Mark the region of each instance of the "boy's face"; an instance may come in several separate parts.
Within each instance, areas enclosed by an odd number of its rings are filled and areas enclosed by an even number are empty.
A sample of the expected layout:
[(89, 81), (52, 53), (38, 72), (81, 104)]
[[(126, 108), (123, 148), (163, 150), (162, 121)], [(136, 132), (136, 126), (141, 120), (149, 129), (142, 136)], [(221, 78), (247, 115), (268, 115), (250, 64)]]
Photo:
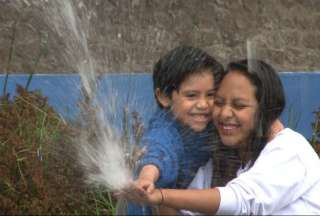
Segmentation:
[(171, 109), (176, 118), (181, 122), (186, 125), (193, 129), (194, 131), (199, 132), (205, 129), (207, 125), (212, 119), (212, 109), (214, 97), (214, 78), (212, 72), (204, 70), (203, 72), (194, 74), (190, 76), (180, 84), (179, 90), (173, 91), (172, 96), (170, 100)]

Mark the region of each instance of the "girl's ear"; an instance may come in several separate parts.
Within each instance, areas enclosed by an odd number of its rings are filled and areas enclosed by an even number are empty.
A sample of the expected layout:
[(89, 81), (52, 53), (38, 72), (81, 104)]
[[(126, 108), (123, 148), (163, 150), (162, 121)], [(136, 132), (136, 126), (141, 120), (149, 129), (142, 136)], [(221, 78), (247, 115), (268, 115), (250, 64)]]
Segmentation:
[(164, 108), (168, 108), (171, 104), (171, 99), (163, 93), (161, 92), (159, 88), (157, 88), (156, 91), (156, 96), (159, 102)]

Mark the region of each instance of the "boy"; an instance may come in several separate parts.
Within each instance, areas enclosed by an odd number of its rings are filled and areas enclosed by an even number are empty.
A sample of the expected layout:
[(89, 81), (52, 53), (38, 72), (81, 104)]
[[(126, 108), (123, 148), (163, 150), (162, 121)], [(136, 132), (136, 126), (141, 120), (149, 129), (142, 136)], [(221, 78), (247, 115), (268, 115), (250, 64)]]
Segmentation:
[[(160, 109), (154, 114), (150, 121), (149, 127), (142, 140), (142, 145), (146, 146), (146, 152), (139, 163), (138, 170), (138, 177), (135, 183), (138, 187), (151, 192), (155, 187), (178, 188), (186, 188), (192, 180), (199, 167), (205, 164), (211, 156), (212, 142), (209, 138), (212, 137), (213, 130), (211, 122), (211, 115), (215, 88), (220, 80), (223, 70), (222, 65), (204, 51), (200, 49), (188, 46), (179, 46), (169, 52), (156, 63), (153, 70), (153, 81), (155, 97)], [(128, 215), (142, 215), (143, 213), (141, 206), (135, 205), (130, 203), (127, 212)], [(147, 208), (145, 214), (151, 214), (150, 208)]]

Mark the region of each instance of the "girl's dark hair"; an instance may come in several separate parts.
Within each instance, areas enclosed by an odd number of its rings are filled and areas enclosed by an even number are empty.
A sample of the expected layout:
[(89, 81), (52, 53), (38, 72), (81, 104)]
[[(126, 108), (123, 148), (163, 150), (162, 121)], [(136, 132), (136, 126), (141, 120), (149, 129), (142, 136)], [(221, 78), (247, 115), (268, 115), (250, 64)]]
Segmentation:
[(251, 138), (252, 140), (250, 148), (252, 152), (252, 165), (266, 144), (269, 136), (270, 128), (273, 122), (278, 118), (279, 118), (284, 109), (285, 105), (285, 97), (283, 88), (282, 83), (279, 76), (273, 67), (261, 60), (253, 59), (245, 59), (238, 62), (233, 62), (228, 65), (227, 70), (228, 72), (233, 71), (238, 71), (248, 78), (255, 87), (256, 89), (255, 95), (258, 103), (258, 110), (256, 118), (256, 129), (253, 133)]
[[(178, 90), (182, 82), (188, 77), (192, 74), (200, 73), (204, 70), (210, 70), (214, 77), (215, 87), (220, 81), (222, 76), (223, 70), (223, 66), (211, 56), (201, 49), (182, 45), (184, 46), (179, 46), (170, 51), (164, 56), (154, 65), (153, 72), (153, 81), (154, 95), (158, 87), (162, 93), (171, 98), (173, 90)], [(155, 96), (159, 106), (162, 107)]]
[[(268, 64), (262, 60), (254, 59), (245, 59), (243, 60), (229, 63), (225, 74), (236, 71), (246, 76), (255, 87), (256, 89), (255, 96), (258, 103), (258, 110), (256, 116), (255, 129), (250, 137), (251, 141), (248, 146), (248, 151), (250, 151), (251, 157), (251, 162), (250, 166), (252, 166), (267, 142), (269, 136), (271, 124), (278, 118), (279, 118), (285, 106), (285, 96), (281, 80), (276, 71)], [(232, 168), (232, 164), (239, 164), (239, 159), (238, 161), (234, 159), (234, 150), (228, 150), (222, 145), (217, 147), (219, 148), (216, 152), (215, 161), (216, 171), (224, 173), (224, 176), (227, 181), (235, 177), (235, 169)], [(231, 166), (231, 174), (229, 175), (222, 170), (227, 168), (222, 166), (221, 163), (227, 163), (226, 166)], [(223, 157), (219, 159), (219, 153), (227, 155), (231, 155), (232, 159)], [(221, 159), (222, 159), (228, 162), (221, 162)]]

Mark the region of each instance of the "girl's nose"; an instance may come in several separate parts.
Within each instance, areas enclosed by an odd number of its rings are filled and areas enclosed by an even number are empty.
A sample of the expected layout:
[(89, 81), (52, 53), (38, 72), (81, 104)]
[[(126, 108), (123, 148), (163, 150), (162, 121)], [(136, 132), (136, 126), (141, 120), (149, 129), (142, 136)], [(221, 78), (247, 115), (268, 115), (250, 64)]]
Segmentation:
[(220, 107), (220, 116), (224, 118), (232, 117), (233, 115), (233, 111), (231, 107), (229, 106), (225, 106), (227, 105)]

